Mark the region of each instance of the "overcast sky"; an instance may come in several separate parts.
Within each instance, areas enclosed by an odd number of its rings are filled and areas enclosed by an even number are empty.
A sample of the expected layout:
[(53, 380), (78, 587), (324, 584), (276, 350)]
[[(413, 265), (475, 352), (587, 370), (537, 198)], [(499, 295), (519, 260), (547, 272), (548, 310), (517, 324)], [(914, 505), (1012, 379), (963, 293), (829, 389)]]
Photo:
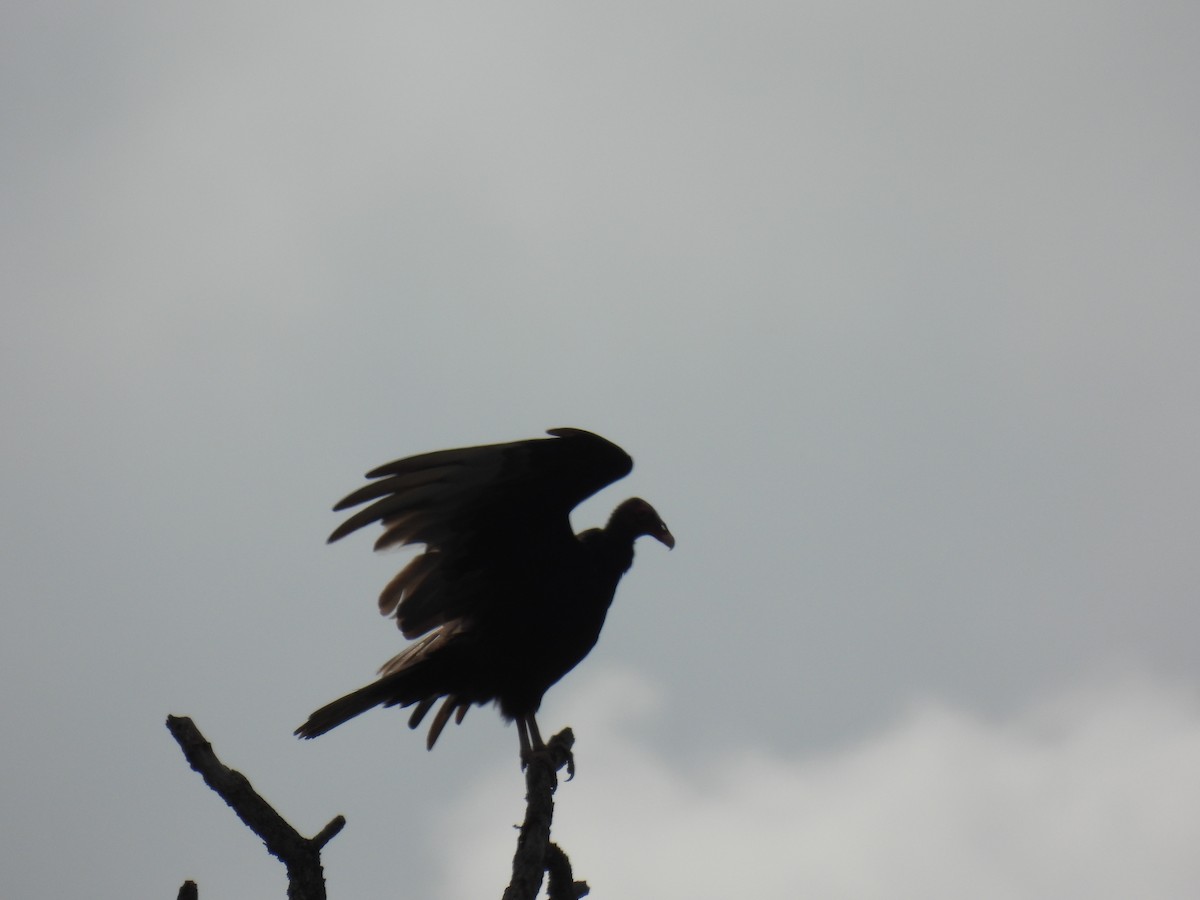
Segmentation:
[(1191, 3), (350, 3), (14, 3), (0, 12), (0, 179), (2, 542), (0, 893), (4, 898), (171, 897), (186, 877), (208, 898), (284, 897), (283, 869), (188, 768), (162, 724), (167, 713), (191, 715), (220, 753), (308, 835), (342, 812), (349, 823), (324, 854), (332, 899), (498, 895), (524, 803), (515, 729), (477, 709), (429, 754), (398, 711), (375, 711), (312, 743), (290, 735), (312, 709), (366, 682), (402, 642), (374, 600), (404, 556), (371, 554), (369, 534), (326, 547), (332, 505), (379, 462), (443, 447), (525, 438), (564, 424), (599, 431), (635, 456), (634, 473), (576, 511), (577, 528), (598, 524), (624, 496), (646, 496), (674, 530), (676, 550), (642, 541), (596, 652), (549, 695), (539, 719), (546, 733), (574, 725), (579, 777), (559, 790), (556, 836), (598, 898), (1173, 898), (1200, 891), (1200, 473), (1200, 52), (1200, 8)]

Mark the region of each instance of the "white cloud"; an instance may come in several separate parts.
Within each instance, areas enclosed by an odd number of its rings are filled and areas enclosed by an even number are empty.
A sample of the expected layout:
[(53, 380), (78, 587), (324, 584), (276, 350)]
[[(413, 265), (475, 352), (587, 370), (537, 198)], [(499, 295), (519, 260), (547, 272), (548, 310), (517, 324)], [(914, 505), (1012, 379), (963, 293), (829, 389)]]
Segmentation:
[[(582, 683), (569, 705), (579, 712), (579, 778), (559, 790), (555, 837), (572, 857), (576, 870), (601, 896), (732, 897), (752, 889), (758, 897), (950, 898), (1189, 897), (1200, 882), (1200, 766), (1200, 707), (1195, 696), (1153, 683), (1135, 681), (1059, 695), (1008, 719), (994, 722), (932, 700), (914, 706), (889, 727), (843, 750), (805, 757), (747, 749), (697, 765), (652, 752), (636, 733), (657, 702), (655, 689), (631, 673), (610, 671)], [(517, 775), (508, 767), (483, 779), (443, 820), (438, 846), (448, 848), (442, 897), (494, 894), (505, 877), (514, 838), (502, 822), (481, 818), (481, 810), (504, 809), (513, 817)], [(462, 866), (464, 852), (476, 862)]]

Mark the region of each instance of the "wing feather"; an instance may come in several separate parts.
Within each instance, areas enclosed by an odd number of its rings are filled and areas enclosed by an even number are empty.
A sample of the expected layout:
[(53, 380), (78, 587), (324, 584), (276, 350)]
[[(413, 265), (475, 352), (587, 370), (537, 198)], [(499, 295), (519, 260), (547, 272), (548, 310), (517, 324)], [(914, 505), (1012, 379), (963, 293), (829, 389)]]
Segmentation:
[[(377, 521), (384, 526), (375, 549), (422, 543), (426, 549), (391, 580), (380, 595), (380, 612), (395, 615), (405, 636), (416, 637), (460, 617), (476, 615), (486, 609), (490, 597), (506, 594), (504, 578), (530, 567), (575, 539), (568, 520), (571, 510), (589, 496), (629, 473), (633, 460), (620, 448), (600, 436), (579, 429), (559, 428), (548, 432), (552, 437), (431, 452), (387, 463), (367, 473), (372, 481), (343, 498), (333, 509), (340, 511), (368, 503), (332, 531), (330, 543)], [(407, 650), (429, 650), (422, 641)]]

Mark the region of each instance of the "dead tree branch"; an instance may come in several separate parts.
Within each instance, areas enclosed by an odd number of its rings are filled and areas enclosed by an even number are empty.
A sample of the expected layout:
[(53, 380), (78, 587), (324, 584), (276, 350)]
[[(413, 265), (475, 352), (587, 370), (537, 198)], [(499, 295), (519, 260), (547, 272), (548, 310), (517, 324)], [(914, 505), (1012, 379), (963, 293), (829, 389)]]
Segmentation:
[(574, 882), (569, 861), (565, 853), (549, 840), (553, 816), (553, 795), (557, 787), (557, 772), (565, 766), (571, 778), (574, 774), (574, 764), (571, 750), (575, 739), (571, 729), (567, 728), (552, 738), (546, 746), (545, 752), (537, 753), (529, 760), (526, 770), (527, 804), (525, 819), (520, 829), (513, 861), (513, 876), (501, 900), (535, 900), (545, 873), (550, 872), (549, 890), (552, 900), (577, 900), (587, 894), (589, 890), (585, 882)]
[(326, 895), (322, 868), (320, 862), (320, 850), (345, 826), (345, 819), (339, 815), (332, 820), (313, 838), (304, 838), (270, 806), (253, 788), (246, 777), (221, 763), (211, 746), (188, 717), (168, 716), (166, 724), (192, 768), (202, 776), (206, 784), (220, 796), (249, 828), (263, 840), (269, 852), (285, 864), (289, 883), (287, 895), (290, 900), (325, 900)]

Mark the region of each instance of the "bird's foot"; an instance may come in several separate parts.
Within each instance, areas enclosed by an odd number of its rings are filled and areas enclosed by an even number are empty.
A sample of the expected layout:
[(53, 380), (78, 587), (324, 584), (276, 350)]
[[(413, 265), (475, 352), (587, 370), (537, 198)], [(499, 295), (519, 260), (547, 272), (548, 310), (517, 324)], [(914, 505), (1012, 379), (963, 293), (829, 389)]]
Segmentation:
[(522, 754), (521, 761), (522, 771), (535, 762), (546, 766), (554, 773), (565, 767), (568, 773), (568, 781), (573, 779), (576, 771), (572, 748), (575, 739), (572, 731), (568, 726), (555, 735), (541, 747), (533, 748)]

